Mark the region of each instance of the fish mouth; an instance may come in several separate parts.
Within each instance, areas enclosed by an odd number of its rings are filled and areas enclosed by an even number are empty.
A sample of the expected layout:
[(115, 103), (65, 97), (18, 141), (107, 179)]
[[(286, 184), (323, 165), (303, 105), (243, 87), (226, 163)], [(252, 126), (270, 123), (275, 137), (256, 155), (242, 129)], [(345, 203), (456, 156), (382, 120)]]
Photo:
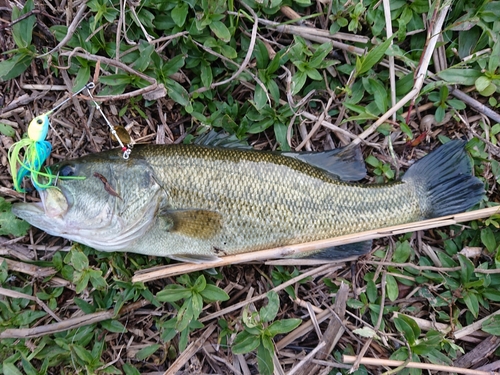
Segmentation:
[(12, 206), (12, 212), (13, 214), (29, 223), (31, 225), (46, 231), (50, 232), (52, 227), (52, 223), (54, 219), (47, 216), (45, 212), (44, 206), (42, 202), (38, 202), (34, 203), (14, 203)]
[(68, 210), (69, 206), (68, 201), (60, 189), (56, 187), (51, 187), (47, 189), (38, 191), (42, 202), (30, 203), (17, 203), (13, 205), (13, 213), (17, 216), (28, 221), (28, 217), (36, 215), (43, 215), (49, 218), (60, 218), (64, 216)]
[(38, 202), (34, 203), (14, 203), (12, 206), (12, 212), (18, 217), (29, 222), (31, 217), (39, 215), (45, 215), (45, 211), (44, 206), (42, 202)]

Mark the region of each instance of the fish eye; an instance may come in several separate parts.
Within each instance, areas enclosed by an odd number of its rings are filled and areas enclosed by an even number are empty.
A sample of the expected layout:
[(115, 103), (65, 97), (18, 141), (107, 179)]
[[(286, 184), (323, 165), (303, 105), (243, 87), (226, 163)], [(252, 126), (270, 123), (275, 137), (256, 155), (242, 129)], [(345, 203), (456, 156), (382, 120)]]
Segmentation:
[(74, 175), (75, 169), (73, 166), (69, 165), (65, 165), (60, 169), (59, 174), (60, 176), (69, 177)]
[(42, 119), (38, 118), (40, 119), (37, 119), (37, 123), (40, 125), (44, 123), (43, 122)]

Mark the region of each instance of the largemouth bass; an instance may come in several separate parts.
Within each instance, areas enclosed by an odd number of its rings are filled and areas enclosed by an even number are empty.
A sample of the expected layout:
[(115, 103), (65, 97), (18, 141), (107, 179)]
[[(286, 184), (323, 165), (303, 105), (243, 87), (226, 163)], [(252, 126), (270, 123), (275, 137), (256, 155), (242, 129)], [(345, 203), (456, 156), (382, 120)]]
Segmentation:
[[(350, 173), (359, 168), (360, 159), (339, 151), (310, 154), (280, 153), (189, 145), (147, 145), (135, 147), (130, 159), (124, 161), (119, 150), (112, 150), (57, 164), (50, 169), (61, 176), (56, 186), (41, 192), (42, 203), (17, 203), (12, 210), (19, 217), (50, 234), (63, 237), (103, 251), (124, 251), (196, 262), (215, 261), (221, 256), (317, 240), (461, 212), (478, 203), (484, 193), (483, 183), (472, 175), (471, 165), (462, 141), (451, 141), (413, 164), (400, 181), (385, 185), (366, 185), (345, 182), (341, 179), (360, 179), (359, 173)], [(368, 250), (365, 246), (327, 249), (320, 257), (339, 258), (362, 254)], [(66, 176), (82, 176), (86, 179), (62, 179)], [(361, 165), (361, 178), (366, 173)]]

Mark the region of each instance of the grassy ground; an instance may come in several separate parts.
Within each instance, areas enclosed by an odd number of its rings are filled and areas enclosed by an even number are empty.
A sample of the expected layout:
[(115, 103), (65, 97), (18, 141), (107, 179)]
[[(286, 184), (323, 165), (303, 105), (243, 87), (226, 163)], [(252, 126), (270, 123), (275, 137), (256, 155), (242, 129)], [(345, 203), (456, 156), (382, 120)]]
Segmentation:
[[(257, 149), (316, 151), (360, 143), (369, 171), (365, 183), (388, 183), (398, 178), (412, 162), (448, 139), (466, 138), (476, 174), (485, 182), (486, 194), (478, 209), (499, 204), (500, 78), (500, 1), (461, 0), (453, 2), (399, 1), (390, 1), (289, 1), (155, 0), (134, 2), (99, 0), (65, 2), (30, 0), (26, 2), (0, 2), (0, 68), (0, 137), (2, 143), (0, 173), (0, 374), (88, 373), (139, 374), (278, 374), (381, 373), (395, 367), (401, 373), (495, 371), (499, 368), (500, 303), (500, 216), (377, 240), (371, 253), (355, 262), (308, 265), (303, 262), (252, 262), (135, 283), (131, 279), (144, 270), (168, 264), (169, 260), (130, 254), (103, 253), (50, 236), (13, 218), (9, 202), (38, 200), (36, 193), (20, 194), (13, 190), (6, 150), (26, 132), (29, 122), (90, 82), (97, 84), (93, 94), (125, 143), (187, 143), (211, 129), (228, 132)], [(50, 116), (51, 126), (47, 139), (54, 145), (50, 163), (116, 147), (106, 123), (84, 91)]]

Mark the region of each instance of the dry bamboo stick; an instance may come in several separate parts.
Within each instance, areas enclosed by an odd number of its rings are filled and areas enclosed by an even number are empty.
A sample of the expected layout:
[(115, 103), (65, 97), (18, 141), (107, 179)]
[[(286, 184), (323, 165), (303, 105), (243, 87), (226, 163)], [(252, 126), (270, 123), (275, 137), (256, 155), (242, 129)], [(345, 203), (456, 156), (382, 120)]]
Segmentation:
[[(452, 215), (416, 222), (409, 223), (351, 234), (329, 239), (316, 241), (307, 243), (284, 246), (271, 249), (240, 254), (222, 257), (219, 262), (195, 264), (193, 263), (182, 263), (169, 266), (151, 271), (145, 270), (139, 273), (136, 273), (132, 280), (134, 282), (145, 282), (186, 273), (198, 271), (211, 268), (247, 262), (258, 261), (263, 261), (271, 259), (290, 257), (335, 246), (371, 240), (387, 236), (396, 235), (409, 232), (453, 225), (458, 223), (490, 217), (491, 215), (500, 213), (500, 207), (491, 207), (483, 209)], [(352, 259), (356, 259), (352, 257), (344, 260)]]
[[(415, 362), (409, 362), (404, 366), (407, 368), (416, 368), (429, 370), (434, 371), (439, 371), (471, 375), (498, 375), (498, 372), (489, 372), (470, 369), (449, 366)], [(360, 363), (364, 365), (385, 366), (393, 367), (397, 367), (406, 363), (403, 361), (399, 361), (393, 360), (365, 357), (361, 359)], [(342, 362), (345, 363), (353, 363), (358, 358), (355, 356), (344, 355)]]

